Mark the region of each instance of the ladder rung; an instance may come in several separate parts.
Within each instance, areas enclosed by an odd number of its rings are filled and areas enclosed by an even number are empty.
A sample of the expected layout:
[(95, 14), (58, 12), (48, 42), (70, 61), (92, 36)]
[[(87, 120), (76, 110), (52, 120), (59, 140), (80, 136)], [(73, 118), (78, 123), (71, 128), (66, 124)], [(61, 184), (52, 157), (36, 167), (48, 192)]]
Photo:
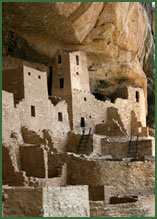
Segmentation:
[(83, 142), (87, 142), (87, 140), (82, 141), (84, 140), (81, 141)]

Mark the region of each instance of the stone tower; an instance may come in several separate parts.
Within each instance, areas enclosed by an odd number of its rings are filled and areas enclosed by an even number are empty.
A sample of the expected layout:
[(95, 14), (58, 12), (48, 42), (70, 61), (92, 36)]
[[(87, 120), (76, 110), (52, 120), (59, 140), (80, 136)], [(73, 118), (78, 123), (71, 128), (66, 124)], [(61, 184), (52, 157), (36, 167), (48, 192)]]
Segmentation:
[[(73, 129), (73, 119), (75, 100), (75, 92), (76, 90), (81, 92), (90, 93), (89, 83), (89, 79), (87, 65), (86, 57), (84, 53), (79, 51), (72, 52), (66, 51), (59, 51), (56, 55), (55, 59), (53, 61), (52, 68), (53, 66), (52, 86), (52, 90), (51, 95), (54, 96), (60, 97), (68, 102), (68, 110), (70, 122), (71, 129)], [(76, 103), (79, 104), (81, 103)]]

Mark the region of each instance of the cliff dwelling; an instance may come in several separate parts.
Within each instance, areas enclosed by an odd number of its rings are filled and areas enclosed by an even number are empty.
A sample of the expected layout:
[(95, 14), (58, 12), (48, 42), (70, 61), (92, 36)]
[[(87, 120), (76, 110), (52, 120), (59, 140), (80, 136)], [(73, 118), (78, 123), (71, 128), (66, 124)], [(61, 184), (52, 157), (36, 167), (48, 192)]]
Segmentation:
[[(142, 4), (138, 2), (88, 2), (18, 3), (3, 3), (3, 57), (2, 104), (2, 217), (143, 217), (155, 217), (155, 148), (154, 121), (150, 115), (153, 103), (150, 103), (150, 97), (154, 91), (150, 87), (150, 79), (155, 73), (153, 69), (150, 74), (145, 64), (147, 53), (141, 49), (147, 46), (142, 44), (148, 37), (149, 53), (152, 53), (154, 40), (152, 31), (153, 25), (153, 9), (150, 3)], [(124, 16), (128, 16), (127, 26), (130, 36), (125, 33), (121, 34), (118, 30), (123, 28)], [(136, 33), (136, 41), (132, 34), (138, 27), (140, 33)], [(117, 18), (115, 14), (122, 15)]]

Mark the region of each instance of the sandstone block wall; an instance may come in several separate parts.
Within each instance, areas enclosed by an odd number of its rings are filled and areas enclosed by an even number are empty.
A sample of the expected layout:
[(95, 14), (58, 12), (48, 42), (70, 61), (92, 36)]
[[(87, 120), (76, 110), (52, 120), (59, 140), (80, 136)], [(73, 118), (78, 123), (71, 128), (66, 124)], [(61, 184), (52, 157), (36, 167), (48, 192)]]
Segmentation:
[[(46, 73), (44, 72), (39, 71), (26, 66), (23, 66), (23, 70), (21, 71), (21, 75), (23, 75), (24, 79), (24, 88), (23, 86), (24, 94), (25, 96), (23, 101), (19, 103), (18, 107), (20, 112), (20, 118), (24, 126), (28, 127), (30, 129), (42, 130), (43, 129), (48, 127), (46, 126), (50, 126), (49, 122), (51, 117), (50, 113), (48, 97), (47, 86), (47, 80)], [(32, 106), (34, 109), (34, 114), (33, 116), (32, 110)]]
[[(69, 54), (67, 53), (62, 54), (59, 52), (58, 52), (53, 60), (52, 64), (53, 70), (52, 87), (52, 96), (58, 96), (63, 98), (64, 100), (64, 97), (71, 95), (71, 80), (70, 69)], [(64, 84), (63, 88), (60, 88), (60, 79), (63, 78), (64, 78)], [(59, 64), (58, 61), (60, 55), (61, 61)]]
[(3, 146), (2, 148), (3, 158), (2, 156), (3, 160), (2, 158), (3, 163), (2, 168), (3, 182), (4, 184), (8, 183), (9, 179), (9, 178), (13, 178), (14, 172), (15, 172), (15, 168), (14, 167), (9, 153), (9, 149), (8, 148)]
[(15, 133), (18, 134), (18, 138), (20, 138), (20, 128), (21, 122), (18, 115), (18, 110), (14, 107), (14, 103), (13, 94), (5, 91), (2, 91), (2, 128), (3, 126), (2, 134), (2, 138), (4, 143), (10, 142), (10, 137), (11, 133)]
[(131, 163), (114, 161), (111, 162), (107, 161), (103, 162), (99, 161), (95, 162), (89, 161), (85, 161), (79, 160), (81, 161), (71, 162), (69, 164), (71, 168), (68, 168), (68, 183), (74, 185), (84, 184), (91, 185), (111, 185), (115, 187), (120, 195), (123, 194), (134, 195), (146, 193), (154, 193), (154, 183), (155, 177), (154, 179), (155, 174), (154, 169), (155, 167), (153, 162), (135, 162)]
[[(129, 149), (129, 142), (109, 142), (105, 140), (107, 139), (102, 139), (101, 142), (101, 150), (103, 155), (110, 155), (114, 158), (123, 158), (128, 157)], [(130, 156), (136, 156), (136, 144), (138, 144), (138, 149), (137, 147), (138, 152), (138, 156), (140, 157), (145, 156), (155, 156), (155, 144), (154, 139), (150, 139), (148, 140), (141, 140), (137, 142), (136, 141), (132, 141), (130, 145), (130, 152), (131, 152)], [(131, 153), (134, 152), (134, 154)]]
[[(90, 201), (90, 211), (91, 217), (131, 217), (155, 217), (155, 210), (153, 206), (154, 206), (154, 198), (153, 196), (151, 197), (143, 197), (143, 199), (146, 199), (149, 204), (150, 205), (146, 206), (143, 200), (138, 200), (137, 202), (131, 203), (116, 204), (106, 205), (104, 202), (100, 201), (98, 202), (94, 201)], [(150, 206), (151, 204), (151, 208)]]
[[(143, 89), (142, 89), (138, 87), (134, 87), (136, 88), (129, 86), (128, 88), (129, 94), (129, 98), (128, 98), (132, 103), (132, 108), (135, 112), (136, 116), (139, 122), (140, 121), (145, 128), (146, 125), (146, 115), (147, 109), (145, 103), (145, 98)], [(138, 98), (136, 97), (138, 96)], [(136, 100), (138, 99), (138, 101)], [(138, 95), (137, 94), (138, 92)]]
[(78, 52), (69, 53), (70, 69), (71, 81), (72, 89), (72, 93), (74, 89), (75, 89), (83, 91), (90, 92), (89, 82), (89, 78), (87, 66), (87, 62), (86, 55), (82, 52), (80, 52), (76, 51)]
[(108, 203), (101, 201), (90, 201), (90, 211), (91, 217), (134, 217), (155, 217), (155, 196), (153, 195), (143, 195), (145, 196), (140, 196), (136, 197), (136, 200), (138, 201), (132, 202), (132, 203), (126, 200), (126, 202), (122, 203), (116, 203), (112, 204), (108, 202)]
[[(20, 117), (22, 121), (22, 125), (26, 127), (30, 130), (34, 130), (35, 131), (41, 135), (42, 130), (50, 130), (50, 131), (52, 138), (53, 143), (54, 141), (54, 146), (57, 150), (62, 151), (66, 150), (65, 149), (65, 145), (67, 142), (67, 134), (70, 129), (69, 124), (69, 119), (67, 111), (67, 104), (63, 101), (59, 102), (55, 107), (48, 99), (46, 104), (42, 107), (41, 104), (41, 100), (37, 107), (37, 104), (36, 107), (36, 117), (32, 117), (31, 114), (31, 105), (24, 101), (23, 101), (18, 104), (18, 108), (20, 112)], [(59, 121), (59, 117), (58, 114), (61, 113), (62, 115), (62, 121)], [(55, 129), (53, 128), (56, 127)]]
[(29, 187), (15, 187), (13, 188), (5, 186), (3, 188), (3, 192), (5, 195), (5, 199), (3, 203), (3, 216), (6, 217), (89, 217), (90, 213), (88, 195), (88, 186), (78, 186), (56, 187), (49, 187), (37, 188)]
[(125, 136), (127, 135), (127, 131), (129, 131), (124, 128), (125, 127), (122, 121), (121, 116), (118, 112), (118, 109), (113, 107), (109, 107), (108, 109), (107, 107), (107, 120), (105, 124), (104, 123), (98, 124), (97, 123), (95, 132), (100, 135), (105, 136), (114, 137), (121, 136)]
[(93, 154), (91, 155), (97, 154), (101, 155), (102, 151), (101, 153), (101, 139), (105, 136), (94, 134), (93, 135)]
[[(54, 146), (57, 150), (61, 152), (65, 151), (65, 145), (67, 144), (68, 138), (68, 133), (70, 130), (70, 124), (68, 112), (68, 108), (67, 104), (64, 100), (62, 101), (61, 101), (55, 106), (51, 104), (50, 111), (51, 116), (51, 120), (49, 122), (51, 126), (52, 139), (54, 144)], [(62, 115), (62, 121), (59, 121), (59, 113), (63, 114)]]
[[(17, 77), (16, 73), (20, 71), (20, 77), (23, 78), (23, 84), (21, 84), (20, 90), (17, 85), (18, 84), (14, 84), (14, 81), (8, 82), (14, 85), (16, 89), (12, 90), (13, 94), (3, 91), (3, 126), (4, 140), (8, 141), (10, 136), (9, 136), (11, 132), (18, 132), (20, 137), (21, 135), (20, 130), (21, 126), (24, 126), (31, 130), (33, 130), (41, 134), (43, 129), (49, 129), (51, 133), (54, 142), (54, 146), (60, 151), (65, 151), (65, 145), (67, 142), (67, 134), (70, 129), (69, 124), (69, 119), (67, 109), (67, 103), (62, 100), (55, 105), (52, 104), (50, 100), (48, 100), (47, 87), (47, 82), (46, 73), (41, 72), (33, 69), (29, 67), (24, 66), (24, 67), (17, 70), (10, 70), (10, 72)], [(19, 95), (20, 92), (24, 92), (24, 99), (21, 99), (15, 107), (14, 104), (14, 100), (19, 100), (14, 94)], [(62, 116), (62, 121), (59, 120), (59, 114), (63, 115)], [(55, 125), (56, 129), (53, 128)], [(7, 125), (10, 124), (10, 126)]]
[[(55, 96), (65, 97), (65, 90), (66, 92), (66, 96), (71, 95), (73, 91), (73, 89), (77, 89), (89, 92), (90, 91), (89, 86), (89, 78), (88, 74), (86, 57), (84, 53), (82, 52), (74, 52), (62, 51), (58, 51), (53, 61), (53, 79), (52, 84), (53, 82), (52, 89), (52, 95)], [(64, 78), (64, 87), (60, 88), (59, 80), (60, 78)], [(61, 60), (58, 62), (59, 58)]]
[(142, 127), (142, 123), (139, 121), (138, 120), (134, 111), (132, 111), (131, 114), (131, 130), (132, 136), (138, 136), (136, 135), (143, 137), (143, 136), (147, 137), (148, 135), (148, 128), (146, 127)]
[(88, 217), (90, 216), (89, 209), (88, 190), (88, 186), (68, 186), (64, 187), (51, 187), (43, 188), (43, 199), (44, 217)]
[(3, 153), (2, 160), (2, 181), (4, 185), (17, 186), (24, 186), (25, 184), (26, 176), (24, 172), (20, 171), (19, 170), (17, 166), (17, 162), (15, 152), (13, 153), (10, 148), (3, 145), (2, 148), (2, 155)]
[(21, 75), (22, 69), (22, 67), (19, 67), (21, 68), (8, 70), (3, 71), (2, 88), (2, 89), (6, 91), (14, 94), (14, 104), (18, 103), (20, 101), (25, 97), (24, 91), (23, 87), (24, 89), (24, 77), (22, 73)]
[[(73, 117), (72, 115), (73, 121), (73, 128), (74, 132), (79, 133), (81, 132), (81, 128), (80, 125), (81, 121), (81, 117), (83, 117), (85, 121), (85, 124), (88, 130), (91, 127), (95, 128), (96, 124), (102, 123), (100, 124), (106, 123), (107, 119), (111, 122), (113, 119), (113, 113), (109, 114), (107, 110), (107, 109), (112, 107), (116, 109), (118, 114), (118, 118), (116, 115), (115, 121), (117, 121), (122, 132), (126, 132), (129, 136), (131, 134), (131, 130), (133, 125), (135, 126), (136, 125), (131, 123), (131, 112), (134, 111), (137, 118), (137, 121), (141, 122), (141, 125), (145, 127), (146, 126), (145, 107), (145, 102), (143, 90), (139, 88), (134, 88), (128, 87), (128, 99), (125, 99), (117, 98), (114, 104), (108, 101), (103, 102), (98, 100), (91, 94), (87, 92), (75, 89), (73, 90), (72, 97), (72, 107)], [(139, 92), (139, 102), (136, 102), (136, 92)], [(116, 132), (114, 132), (115, 136)], [(141, 115), (140, 113), (141, 110)]]
[(81, 133), (82, 129), (81, 128), (81, 117), (84, 118), (85, 124), (87, 131), (91, 128), (92, 128), (92, 132), (94, 131), (96, 123), (97, 124), (106, 122), (107, 116), (107, 108), (110, 104), (110, 102), (105, 102), (97, 100), (96, 100), (94, 96), (88, 92), (75, 89), (73, 91), (72, 97), (73, 103), (72, 101), (73, 113), (73, 129), (75, 133)]
[[(142, 89), (140, 88), (129, 87), (131, 86), (127, 87), (128, 91), (128, 99), (117, 98), (114, 103), (110, 103), (106, 112), (107, 123), (114, 127), (112, 127), (108, 130), (106, 126), (108, 124), (103, 124), (97, 125), (96, 129), (96, 133), (100, 134), (109, 135), (114, 135), (112, 136), (124, 134), (125, 132), (130, 136), (133, 131), (134, 127), (141, 127), (142, 131), (142, 136), (147, 136), (147, 133), (142, 128), (146, 128), (146, 121), (145, 102), (144, 93)], [(113, 120), (119, 125), (120, 131), (116, 130), (116, 124), (113, 124)], [(134, 116), (135, 116), (134, 122), (132, 122), (133, 118), (132, 117), (132, 112), (134, 112)], [(138, 134), (139, 130), (138, 129), (134, 132), (134, 136)], [(138, 92), (138, 103), (136, 97), (136, 96), (136, 92)], [(141, 124), (139, 126), (138, 122), (139, 123)], [(104, 102), (107, 103), (107, 101)], [(119, 132), (123, 131), (122, 132), (122, 133)]]
[[(135, 87), (128, 86), (128, 98), (129, 99), (125, 100), (118, 98), (116, 99), (114, 107), (118, 108), (118, 111), (121, 117), (123, 123), (126, 130), (128, 130), (128, 133), (131, 133), (131, 111), (134, 111), (138, 121), (140, 121), (143, 127), (147, 126), (146, 125), (146, 116), (145, 99), (143, 89)], [(139, 98), (139, 102), (137, 102), (136, 96), (136, 92), (138, 92)]]
[[(51, 95), (54, 96), (60, 97), (66, 101), (68, 105), (68, 110), (70, 122), (71, 129), (72, 127), (71, 117), (72, 115), (72, 108), (71, 103), (72, 105), (71, 90), (71, 84), (70, 67), (69, 57), (68, 53), (64, 53), (64, 55), (59, 52), (58, 54), (57, 52), (56, 58), (53, 59), (52, 66), (53, 70), (52, 81), (52, 88)], [(60, 79), (62, 79), (64, 80), (63, 84), (63, 88), (60, 88)], [(61, 63), (58, 63), (59, 56), (61, 59)]]
[(3, 190), (7, 197), (3, 204), (3, 216), (6, 217), (42, 217), (43, 215), (43, 210), (42, 195), (43, 197), (42, 190), (44, 189), (40, 188), (22, 187), (5, 187)]
[[(67, 152), (71, 152), (76, 153), (80, 142), (81, 136), (80, 134), (74, 134), (74, 132), (69, 132), (68, 135), (67, 151)], [(88, 155), (91, 154), (93, 151), (93, 135), (90, 135), (86, 149), (86, 153), (84, 153)], [(81, 147), (84, 147), (85, 143), (83, 143)]]
[(56, 166), (55, 170), (51, 170), (51, 168), (48, 168), (48, 184), (46, 183), (47, 185), (52, 186), (66, 186), (67, 182), (67, 165), (65, 162), (64, 164), (57, 166)]
[(108, 161), (96, 159), (86, 159), (71, 155), (61, 154), (59, 155), (53, 155), (49, 156), (49, 162), (48, 164), (51, 171), (55, 171), (56, 167), (65, 163), (67, 163), (67, 184), (74, 185), (88, 185), (92, 186), (105, 185), (109, 185), (115, 187), (117, 191), (117, 195), (121, 195), (125, 194), (132, 195), (145, 194), (147, 193), (154, 194), (155, 170), (155, 161), (144, 161), (146, 162), (138, 161), (134, 162), (116, 161)]
[(47, 178), (48, 171), (47, 162), (47, 154), (43, 147), (42, 146), (34, 145), (32, 146), (22, 146), (20, 147), (21, 159), (21, 170), (26, 172), (26, 176), (31, 176), (41, 178)]

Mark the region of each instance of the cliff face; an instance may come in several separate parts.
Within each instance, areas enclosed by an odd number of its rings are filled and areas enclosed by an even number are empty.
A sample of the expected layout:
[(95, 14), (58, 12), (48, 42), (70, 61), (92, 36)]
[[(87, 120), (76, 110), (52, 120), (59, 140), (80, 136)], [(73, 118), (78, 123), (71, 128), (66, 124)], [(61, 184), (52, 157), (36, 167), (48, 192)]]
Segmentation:
[[(154, 127), (154, 106), (155, 86), (154, 77), (155, 73), (154, 68), (154, 40), (153, 33), (155, 32), (154, 25), (154, 15), (152, 11), (151, 3), (141, 4), (137, 2), (98, 2), (62, 2), (60, 3), (3, 3), (3, 55), (16, 57), (30, 61), (33, 61), (47, 65), (51, 65), (51, 60), (58, 49), (81, 50), (87, 53), (90, 82), (91, 91), (111, 98), (119, 87), (125, 85), (131, 85), (143, 87), (147, 101), (147, 90), (148, 92), (148, 125)], [(147, 87), (147, 80), (148, 82), (148, 90)]]

